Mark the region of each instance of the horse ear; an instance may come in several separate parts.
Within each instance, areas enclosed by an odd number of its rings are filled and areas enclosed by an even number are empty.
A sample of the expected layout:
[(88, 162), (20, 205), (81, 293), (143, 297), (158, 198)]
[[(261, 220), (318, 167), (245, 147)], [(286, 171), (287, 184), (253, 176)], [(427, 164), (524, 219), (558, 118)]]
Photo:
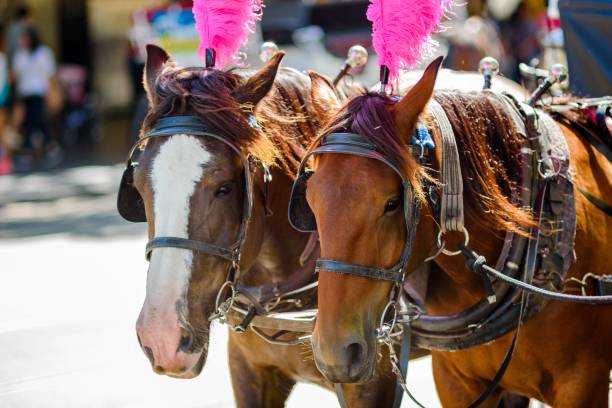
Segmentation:
[(311, 97), (317, 119), (322, 123), (326, 122), (336, 110), (341, 107), (340, 97), (336, 88), (329, 79), (314, 71), (309, 71), (309, 76), (311, 80)]
[(144, 72), (143, 84), (149, 100), (152, 105), (155, 103), (155, 82), (165, 66), (169, 62), (173, 62), (170, 56), (164, 49), (152, 44), (146, 44), (146, 53), (147, 55)]
[(254, 107), (265, 97), (272, 88), (281, 62), (285, 54), (283, 51), (277, 51), (266, 63), (261, 69), (248, 79), (246, 83), (234, 92), (234, 96), (239, 103), (244, 104), (250, 104)]
[(393, 108), (392, 113), (393, 113), (396, 125), (401, 135), (406, 135), (411, 133), (417, 121), (418, 117), (424, 109), (432, 95), (436, 79), (443, 57), (440, 56), (430, 63), (419, 80)]

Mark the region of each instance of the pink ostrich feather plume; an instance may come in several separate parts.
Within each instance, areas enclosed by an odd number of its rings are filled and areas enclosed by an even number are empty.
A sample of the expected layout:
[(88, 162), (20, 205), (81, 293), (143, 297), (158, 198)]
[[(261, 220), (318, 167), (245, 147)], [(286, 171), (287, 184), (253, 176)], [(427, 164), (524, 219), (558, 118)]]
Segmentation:
[(216, 66), (222, 68), (231, 63), (240, 64), (240, 59), (236, 52), (247, 43), (249, 34), (253, 32), (257, 21), (261, 19), (263, 4), (262, 0), (194, 0), (192, 8), (201, 41), (198, 54), (205, 61), (205, 53), (207, 48), (213, 48), (216, 54)]
[(453, 0), (371, 0), (367, 12), (367, 19), (372, 22), (373, 32), (373, 45), (378, 55), (380, 65), (386, 65), (389, 69), (389, 76), (392, 81), (399, 75), (400, 70), (411, 68), (418, 64), (422, 58), (431, 54), (436, 44), (431, 38), (432, 32), (438, 30), (442, 19), (450, 10)]

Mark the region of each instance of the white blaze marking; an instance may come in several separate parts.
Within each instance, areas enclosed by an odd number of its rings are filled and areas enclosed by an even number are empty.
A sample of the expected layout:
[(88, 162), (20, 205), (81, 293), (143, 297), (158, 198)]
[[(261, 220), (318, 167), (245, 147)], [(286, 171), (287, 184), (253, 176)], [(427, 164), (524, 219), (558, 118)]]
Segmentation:
[[(197, 137), (182, 135), (174, 135), (162, 144), (157, 155), (153, 161), (150, 175), (153, 189), (155, 237), (171, 237), (188, 238), (188, 229), (190, 210), (190, 201), (197, 184), (203, 176), (203, 165), (210, 160), (211, 156)], [(152, 252), (147, 279), (147, 291), (144, 309), (151, 305), (159, 313), (172, 313), (176, 302), (184, 295), (191, 275), (192, 261), (192, 251), (176, 248), (157, 248)]]

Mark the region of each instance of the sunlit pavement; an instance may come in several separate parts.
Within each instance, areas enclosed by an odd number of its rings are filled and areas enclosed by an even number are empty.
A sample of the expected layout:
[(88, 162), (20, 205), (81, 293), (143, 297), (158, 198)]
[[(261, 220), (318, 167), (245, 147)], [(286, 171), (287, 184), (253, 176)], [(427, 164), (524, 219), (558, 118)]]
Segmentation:
[[(226, 355), (227, 328), (215, 326), (208, 361), (201, 376), (193, 380), (178, 380), (154, 374), (137, 343), (134, 326), (144, 296), (146, 269), (144, 258), (145, 226), (126, 223), (115, 214), (113, 193), (122, 168), (116, 166), (73, 169), (51, 175), (35, 175), (13, 178), (0, 178), (0, 407), (234, 407)], [(430, 361), (425, 359), (410, 365), (410, 386), (414, 394), (428, 407), (439, 406), (431, 378)], [(291, 395), (288, 407), (335, 407), (337, 403), (333, 394), (315, 386), (299, 384)]]

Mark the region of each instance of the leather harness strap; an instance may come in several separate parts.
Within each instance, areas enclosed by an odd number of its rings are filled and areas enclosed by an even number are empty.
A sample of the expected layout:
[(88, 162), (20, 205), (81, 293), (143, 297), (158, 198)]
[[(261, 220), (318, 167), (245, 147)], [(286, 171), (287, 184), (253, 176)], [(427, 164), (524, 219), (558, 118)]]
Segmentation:
[[(282, 331), (287, 331), (299, 333), (304, 333), (311, 334), (314, 328), (314, 310), (311, 314), (307, 314), (312, 311), (303, 311), (304, 315), (302, 316), (296, 313), (274, 313), (266, 315), (255, 315), (252, 319), (249, 325), (260, 329)], [(233, 309), (228, 315), (228, 320), (236, 324), (240, 324), (244, 319), (245, 315)]]
[(336, 383), (335, 382), (334, 387), (338, 401), (339, 404), (341, 408), (349, 408), (348, 402), (347, 402), (343, 391), (342, 384), (343, 383)]
[[(402, 379), (406, 380), (407, 376), (408, 366), (411, 348), (411, 332), (410, 327), (404, 327), (403, 332), (399, 360), (399, 368)], [(393, 408), (400, 408), (404, 393), (402, 385), (397, 380), (396, 384), (395, 395), (393, 404)]]
[(464, 225), (463, 188), (462, 175), (457, 145), (451, 125), (447, 116), (442, 107), (436, 100), (432, 98), (429, 104), (429, 110), (433, 115), (438, 125), (440, 132), (442, 144), (442, 181), (440, 211), (440, 231), (443, 233), (447, 231), (463, 231)]
[(146, 259), (149, 260), (153, 249), (167, 247), (178, 248), (190, 250), (219, 257), (231, 261), (237, 261), (237, 251), (229, 248), (225, 248), (199, 241), (175, 237), (156, 237), (148, 242), (146, 246)]
[[(285, 280), (255, 287), (251, 287), (241, 284), (236, 284), (236, 302), (228, 312), (227, 319), (232, 322), (232, 326), (244, 325), (245, 330), (248, 326), (261, 329), (311, 334), (314, 328), (314, 317), (317, 310), (301, 310), (297, 312), (274, 312), (276, 306), (285, 300), (300, 294), (309, 293), (316, 289), (316, 281), (312, 283), (315, 261), (320, 253), (318, 243), (318, 234), (312, 232), (300, 257), (300, 267), (296, 270)], [(248, 314), (251, 308), (258, 313), (252, 317)], [(250, 321), (245, 322), (248, 316)]]
[(395, 265), (393, 268), (387, 269), (369, 266), (354, 264), (334, 260), (320, 259), (316, 263), (315, 273), (321, 270), (328, 271), (332, 271), (336, 273), (365, 277), (377, 280), (382, 280), (400, 283), (403, 279), (402, 269), (403, 265), (399, 264)]
[(612, 162), (612, 152), (609, 147), (592, 132), (588, 127), (581, 123), (576, 120), (572, 120), (568, 115), (562, 112), (554, 112), (556, 120), (571, 128), (575, 128), (579, 130), (580, 135), (582, 135), (589, 143), (591, 145), (603, 155), (605, 156), (608, 161)]
[[(583, 137), (610, 162), (612, 162), (612, 151), (604, 141), (600, 140), (588, 127), (576, 120), (572, 120), (572, 117), (565, 112), (561, 111), (553, 111), (557, 120), (569, 127), (576, 128)], [(587, 191), (579, 187), (576, 188), (594, 205), (599, 209), (608, 215), (612, 217), (612, 206), (609, 204), (596, 197)], [(610, 105), (601, 105), (598, 109), (597, 121), (604, 136), (609, 133), (605, 124), (605, 118), (606, 112), (610, 109)], [(600, 118), (600, 111), (603, 112), (603, 118)], [(599, 122), (603, 120), (603, 125)]]

